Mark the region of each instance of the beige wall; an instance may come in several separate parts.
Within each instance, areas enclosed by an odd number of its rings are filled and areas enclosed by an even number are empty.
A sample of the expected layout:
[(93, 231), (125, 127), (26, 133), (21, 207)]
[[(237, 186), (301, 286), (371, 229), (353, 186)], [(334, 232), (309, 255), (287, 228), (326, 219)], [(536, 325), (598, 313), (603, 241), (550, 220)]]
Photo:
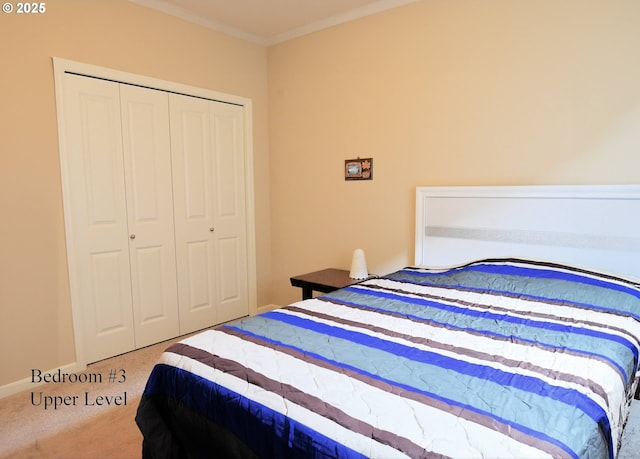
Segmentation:
[[(365, 250), (370, 272), (384, 273), (413, 262), (414, 188), (419, 185), (474, 185), (640, 183), (640, 2), (633, 0), (430, 0), (415, 3), (274, 46), (269, 49), (269, 122), (272, 207), (273, 301), (281, 305), (299, 298), (299, 291), (289, 286), (288, 276), (330, 266), (349, 268), (352, 251), (359, 246)], [(342, 173), (345, 158), (374, 157), (374, 180), (367, 182), (345, 182)]]
[(47, 12), (41, 15), (0, 15), (0, 205), (2, 220), (0, 227), (0, 386), (29, 377), (31, 368), (49, 370), (74, 361), (74, 347), (66, 259), (53, 74), (51, 56), (59, 57), (246, 97), (253, 100), (253, 111), (258, 292), (258, 305), (267, 303), (270, 286), (270, 216), (267, 131), (267, 74), (266, 49), (125, 1), (69, 1), (54, 0), (46, 2)]

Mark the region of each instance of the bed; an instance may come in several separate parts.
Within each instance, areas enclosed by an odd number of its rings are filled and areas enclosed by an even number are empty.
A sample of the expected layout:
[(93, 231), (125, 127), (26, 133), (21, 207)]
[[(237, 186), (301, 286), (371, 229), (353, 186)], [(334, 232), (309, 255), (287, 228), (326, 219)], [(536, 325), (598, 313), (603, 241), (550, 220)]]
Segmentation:
[(174, 344), (165, 351), (151, 373), (135, 418), (143, 435), (143, 457), (378, 458), (530, 458), (557, 457), (614, 459), (631, 403), (638, 386), (640, 339), (640, 220), (640, 186), (598, 187), (512, 187), (418, 188), (416, 192), (416, 265), (279, 309), (216, 327)]

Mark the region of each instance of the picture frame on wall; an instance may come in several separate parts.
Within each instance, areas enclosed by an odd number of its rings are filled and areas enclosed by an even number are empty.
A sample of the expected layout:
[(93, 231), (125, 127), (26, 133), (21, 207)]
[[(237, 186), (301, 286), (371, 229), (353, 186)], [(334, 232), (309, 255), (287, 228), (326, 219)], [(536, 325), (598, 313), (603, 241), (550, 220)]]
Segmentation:
[(356, 159), (351, 159), (345, 160), (345, 167), (344, 172), (345, 176), (345, 180), (372, 180), (373, 174), (373, 158), (358, 158)]

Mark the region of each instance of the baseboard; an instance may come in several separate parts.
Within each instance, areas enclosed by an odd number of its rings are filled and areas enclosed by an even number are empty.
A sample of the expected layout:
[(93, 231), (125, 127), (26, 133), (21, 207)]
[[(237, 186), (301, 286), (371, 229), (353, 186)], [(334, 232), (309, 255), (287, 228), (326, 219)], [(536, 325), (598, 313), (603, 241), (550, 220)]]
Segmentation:
[(266, 304), (268, 305), (264, 305), (257, 308), (257, 313), (259, 314), (263, 313), (268, 312), (275, 309), (280, 308), (281, 306), (274, 304)]
[[(29, 377), (1, 386), (0, 387), (0, 399), (27, 390), (35, 388), (46, 383), (33, 383), (31, 377)], [(86, 370), (86, 366), (80, 365), (77, 362), (73, 362), (68, 364), (51, 370), (43, 371), (43, 373), (57, 373), (58, 371), (66, 373), (77, 373)]]

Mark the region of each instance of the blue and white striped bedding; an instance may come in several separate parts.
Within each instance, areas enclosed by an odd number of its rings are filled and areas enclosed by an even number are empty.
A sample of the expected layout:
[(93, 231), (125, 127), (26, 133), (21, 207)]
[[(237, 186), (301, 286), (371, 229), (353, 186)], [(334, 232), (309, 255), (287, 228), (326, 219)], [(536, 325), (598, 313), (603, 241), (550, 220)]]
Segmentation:
[(146, 442), (152, 441), (144, 406), (160, 398), (171, 400), (214, 425), (221, 425), (258, 457), (419, 458), (537, 458), (552, 457), (612, 459), (615, 455), (637, 378), (640, 343), (640, 286), (630, 281), (557, 265), (521, 260), (485, 260), (447, 270), (408, 268), (274, 311), (209, 330), (172, 346), (166, 351), (150, 377), (137, 417)]

